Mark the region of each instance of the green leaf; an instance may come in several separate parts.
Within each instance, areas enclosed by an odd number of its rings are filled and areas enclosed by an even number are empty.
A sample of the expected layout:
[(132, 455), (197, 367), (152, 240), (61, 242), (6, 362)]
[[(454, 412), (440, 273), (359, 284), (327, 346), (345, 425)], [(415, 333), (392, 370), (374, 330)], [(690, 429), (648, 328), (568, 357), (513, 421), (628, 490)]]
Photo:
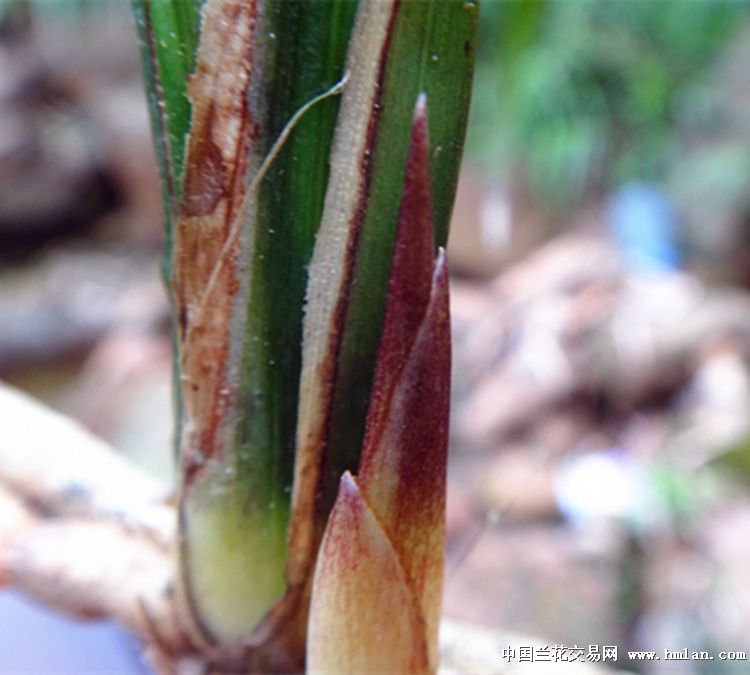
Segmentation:
[(285, 647), (274, 646), (273, 640), (258, 639), (250, 657), (260, 670), (265, 660), (284, 653), (289, 669), (298, 667), (303, 654), (304, 622), (286, 605), (298, 607), (298, 600), (282, 601), (292, 480), (306, 270), (320, 217), (328, 171), (327, 160), (338, 104), (337, 98), (315, 99), (341, 77), (346, 39), (355, 6), (350, 2), (252, 4), (238, 0), (207, 0), (204, 6), (195, 69), (187, 90), (192, 110), (170, 265), (173, 300), (178, 320), (177, 333), (182, 407), (180, 524), (182, 593), (198, 634), (207, 642), (239, 646), (253, 634), (283, 636)]
[(185, 139), (190, 126), (190, 106), (186, 94), (188, 77), (193, 68), (199, 25), (199, 11), (203, 0), (132, 0), (133, 9), (140, 38), (142, 62), (151, 117), (153, 137), (162, 180), (162, 186), (168, 227), (176, 213), (180, 192), (180, 185), (184, 156)]

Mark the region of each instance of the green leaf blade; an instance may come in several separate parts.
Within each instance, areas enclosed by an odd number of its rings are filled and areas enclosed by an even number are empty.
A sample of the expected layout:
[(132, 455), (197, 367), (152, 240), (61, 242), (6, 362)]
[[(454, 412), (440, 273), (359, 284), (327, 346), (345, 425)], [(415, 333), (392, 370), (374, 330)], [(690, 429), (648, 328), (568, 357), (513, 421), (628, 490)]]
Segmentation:
[(354, 5), (344, 0), (306, 6), (295, 3), (243, 3), (238, 0), (206, 0), (195, 74), (188, 89), (193, 108), (171, 263), (172, 288), (177, 312), (183, 413), (181, 452), (181, 567), (183, 596), (202, 640), (236, 647), (252, 641), (248, 658), (262, 671), (267, 660), (283, 655), (285, 669), (299, 668), (304, 650), (304, 605), (298, 596), (287, 594), (284, 572), (291, 493), (306, 270), (320, 217), (327, 174), (327, 150), (335, 124), (337, 100), (328, 97), (307, 110), (290, 130), (286, 127), (299, 109), (341, 78), (346, 39)]
[(180, 182), (184, 158), (185, 139), (190, 127), (190, 105), (186, 95), (188, 78), (193, 69), (198, 36), (200, 7), (204, 0), (131, 0), (141, 44), (141, 53), (158, 162), (162, 179), (163, 192), (170, 219), (175, 214), (180, 194)]

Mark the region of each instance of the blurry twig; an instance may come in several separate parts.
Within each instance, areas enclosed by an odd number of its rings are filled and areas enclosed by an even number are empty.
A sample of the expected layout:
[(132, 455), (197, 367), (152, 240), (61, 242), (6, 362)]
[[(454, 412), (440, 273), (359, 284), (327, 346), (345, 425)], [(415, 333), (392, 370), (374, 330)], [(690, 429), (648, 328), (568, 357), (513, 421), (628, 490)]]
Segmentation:
[(177, 662), (195, 655), (172, 599), (172, 575), (171, 556), (174, 508), (167, 503), (168, 489), (120, 458), (109, 447), (66, 418), (51, 411), (22, 394), (0, 384), (0, 414), (4, 427), (0, 443), (0, 502), (4, 518), (0, 519), (0, 581), (68, 614), (84, 618), (112, 618), (128, 628), (143, 641), (151, 661), (163, 672), (177, 672)]
[[(4, 422), (4, 432), (0, 438), (0, 585), (9, 585), (69, 615), (91, 619), (110, 618), (124, 625), (143, 642), (147, 657), (157, 672), (181, 674), (238, 672), (227, 664), (227, 655), (214, 652), (210, 646), (193, 644), (173, 596), (171, 555), (175, 512), (168, 499), (169, 489), (122, 460), (113, 450), (74, 423), (15, 390), (0, 384), (0, 417)], [(500, 662), (494, 647), (512, 641), (530, 645), (536, 640), (496, 633), (445, 620), (441, 631), (442, 673), (473, 672), (501, 675), (515, 672), (513, 665)], [(580, 672), (601, 672), (592, 666)]]

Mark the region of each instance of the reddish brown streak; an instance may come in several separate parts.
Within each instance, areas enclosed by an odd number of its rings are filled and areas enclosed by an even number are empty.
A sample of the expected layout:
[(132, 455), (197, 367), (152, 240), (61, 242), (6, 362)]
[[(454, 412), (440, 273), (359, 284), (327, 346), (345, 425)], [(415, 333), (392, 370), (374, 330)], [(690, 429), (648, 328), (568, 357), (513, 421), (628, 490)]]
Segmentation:
[(221, 151), (213, 140), (213, 127), (215, 116), (215, 106), (211, 103), (202, 128), (195, 130), (191, 136), (191, 152), (190, 163), (186, 165), (183, 186), (181, 213), (182, 217), (196, 217), (209, 215), (214, 212), (220, 200), (227, 196), (225, 169)]
[[(251, 137), (259, 132), (252, 120), (247, 99), (248, 83), (251, 76), (256, 4), (230, 0), (215, 0), (204, 5), (203, 18), (206, 40), (201, 39), (195, 69), (187, 89), (192, 106), (191, 132), (187, 143), (180, 216), (175, 229), (173, 272), (173, 289), (179, 322), (180, 358), (186, 428), (183, 469), (187, 485), (197, 471), (189, 455), (198, 451), (204, 458), (214, 455), (221, 447), (220, 431), (233, 400), (232, 387), (226, 375), (230, 341), (229, 329), (235, 294), (240, 286), (235, 263), (239, 242), (225, 256), (224, 247), (243, 200)], [(228, 89), (223, 85), (227, 80), (236, 83)], [(236, 75), (230, 79), (226, 77), (228, 70)]]
[(425, 101), (421, 97), (416, 106), (407, 156), (407, 160), (390, 270), (387, 300), (363, 446), (363, 459), (377, 446), (390, 408), (390, 401), (413, 346), (429, 303), (432, 283), (433, 257), (434, 246), (429, 185), (429, 149)]

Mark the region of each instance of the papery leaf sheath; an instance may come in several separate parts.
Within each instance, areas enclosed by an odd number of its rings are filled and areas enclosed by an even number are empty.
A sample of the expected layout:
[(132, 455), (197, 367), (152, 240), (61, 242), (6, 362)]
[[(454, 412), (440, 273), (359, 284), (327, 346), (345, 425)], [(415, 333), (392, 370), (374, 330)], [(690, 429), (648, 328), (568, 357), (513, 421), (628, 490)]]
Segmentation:
[(424, 627), (420, 610), (406, 578), (397, 553), (373, 512), (368, 507), (351, 475), (347, 473), (342, 477), (339, 494), (326, 528), (316, 569), (308, 635), (307, 673), (326, 675), (350, 673), (381, 673), (385, 674), (426, 673), (428, 669)]

